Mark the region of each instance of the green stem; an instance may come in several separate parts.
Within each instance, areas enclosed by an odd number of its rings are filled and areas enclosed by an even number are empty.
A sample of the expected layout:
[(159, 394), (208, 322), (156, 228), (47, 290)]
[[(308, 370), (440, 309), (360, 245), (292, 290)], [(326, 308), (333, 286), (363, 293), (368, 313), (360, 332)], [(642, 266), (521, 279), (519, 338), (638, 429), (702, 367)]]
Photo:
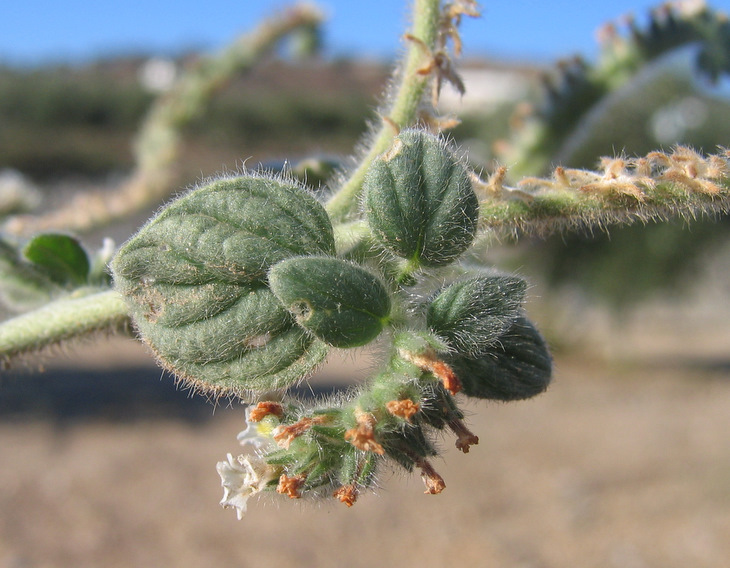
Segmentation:
[(414, 274), (422, 267), (418, 259), (419, 258), (412, 258), (403, 264), (396, 278), (396, 281), (399, 286), (406, 286), (414, 284)]
[(370, 233), (368, 225), (362, 220), (352, 222), (336, 224), (333, 226), (337, 251), (342, 252), (352, 248), (369, 237)]
[(7, 362), (15, 356), (35, 353), (47, 347), (102, 331), (121, 331), (128, 326), (128, 309), (121, 296), (115, 291), (103, 291), (80, 297), (64, 298), (50, 303), (38, 309), (0, 323), (0, 362)]
[(333, 221), (340, 221), (346, 218), (357, 205), (364, 178), (370, 164), (376, 157), (386, 151), (397, 133), (393, 126), (404, 128), (412, 125), (416, 122), (420, 105), (432, 78), (429, 74), (419, 74), (418, 71), (427, 63), (423, 45), (434, 51), (438, 37), (441, 13), (439, 0), (416, 0), (412, 3), (413, 24), (410, 35), (422, 41), (422, 46), (413, 41), (409, 42), (400, 76), (400, 82), (391, 99), (391, 104), (381, 114), (387, 118), (374, 135), (372, 142), (360, 163), (341, 187), (331, 198), (326, 207)]
[(611, 224), (626, 224), (637, 221), (645, 222), (677, 218), (693, 219), (702, 214), (726, 214), (730, 209), (730, 167), (724, 155), (705, 156), (679, 146), (671, 155), (653, 151), (644, 158), (604, 160), (604, 170), (593, 171), (556, 168), (551, 179), (528, 178), (517, 188), (508, 188), (499, 184), (493, 188), (497, 191), (482, 201), (480, 209), (482, 236), (488, 232), (516, 235), (522, 233), (544, 236), (566, 229), (603, 228)]

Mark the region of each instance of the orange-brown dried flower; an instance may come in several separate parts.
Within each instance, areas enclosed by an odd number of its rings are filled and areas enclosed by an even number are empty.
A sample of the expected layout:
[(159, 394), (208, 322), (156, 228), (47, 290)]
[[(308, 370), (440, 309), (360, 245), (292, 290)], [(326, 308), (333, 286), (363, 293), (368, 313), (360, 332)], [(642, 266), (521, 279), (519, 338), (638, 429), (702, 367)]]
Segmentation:
[(386, 407), (389, 413), (393, 415), (404, 419), (408, 422), (420, 409), (420, 405), (414, 402), (410, 399), (406, 399), (402, 400), (393, 400), (386, 403)]
[(356, 417), (358, 427), (347, 430), (344, 435), (345, 440), (349, 441), (353, 446), (363, 451), (371, 451), (382, 456), (386, 452), (380, 443), (376, 441), (374, 435), (374, 427), (376, 423), (376, 419), (371, 413), (359, 412)]
[(284, 412), (283, 406), (279, 403), (271, 401), (266, 401), (262, 402), (259, 402), (251, 411), (248, 418), (252, 422), (258, 422), (269, 415), (273, 415), (280, 419), (283, 416)]
[(281, 448), (288, 449), (292, 441), (303, 434), (310, 429), (312, 425), (325, 423), (329, 420), (327, 416), (322, 415), (313, 417), (303, 417), (298, 421), (290, 425), (279, 425), (274, 431), (273, 438)]
[(333, 496), (349, 507), (353, 506), (357, 499), (358, 495), (357, 487), (351, 484), (347, 484), (349, 485), (344, 485), (337, 489), (333, 494)]
[(468, 453), (471, 445), (477, 445), (479, 442), (479, 438), (469, 430), (461, 420), (456, 419), (449, 422), (448, 427), (458, 436), (455, 444), (458, 449), (464, 453)]
[(283, 473), (279, 478), (279, 482), (276, 491), (281, 494), (286, 494), (292, 499), (301, 497), (301, 490), (306, 480), (306, 475), (298, 475), (290, 477)]
[(440, 494), (445, 488), (445, 483), (442, 477), (435, 471), (430, 463), (424, 459), (420, 459), (417, 463), (421, 470), (422, 475), (422, 479), (426, 487), (425, 494)]
[(462, 387), (461, 382), (456, 374), (450, 366), (439, 358), (435, 352), (431, 350), (418, 354), (401, 349), (400, 353), (403, 358), (417, 366), (421, 369), (431, 373), (441, 381), (444, 387), (453, 395), (461, 391)]

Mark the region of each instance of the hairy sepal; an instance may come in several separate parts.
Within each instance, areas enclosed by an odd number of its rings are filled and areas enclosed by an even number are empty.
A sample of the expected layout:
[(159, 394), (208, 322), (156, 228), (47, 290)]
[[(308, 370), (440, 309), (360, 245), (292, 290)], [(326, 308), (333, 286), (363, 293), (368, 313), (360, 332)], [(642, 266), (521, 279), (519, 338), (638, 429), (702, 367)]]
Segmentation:
[(283, 259), (302, 254), (333, 254), (334, 248), (333, 231), (325, 210), (305, 189), (279, 180), (253, 176), (217, 180), (190, 192), (165, 207), (122, 247), (112, 263), (115, 285), (125, 298), (138, 331), (166, 368), (198, 389), (216, 394), (254, 393), (287, 387), (308, 374), (326, 356), (326, 346), (300, 329), (266, 286), (266, 275), (271, 265)]

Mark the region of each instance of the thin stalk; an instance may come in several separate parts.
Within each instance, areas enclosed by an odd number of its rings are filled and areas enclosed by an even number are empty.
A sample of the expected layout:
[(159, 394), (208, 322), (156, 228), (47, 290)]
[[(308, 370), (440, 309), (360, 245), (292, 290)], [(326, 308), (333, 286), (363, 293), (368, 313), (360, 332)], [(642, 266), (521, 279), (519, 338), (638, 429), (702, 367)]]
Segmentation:
[(128, 310), (120, 294), (115, 291), (103, 291), (79, 297), (66, 298), (54, 301), (38, 309), (0, 323), (0, 362), (6, 363), (14, 357), (36, 353), (45, 348), (70, 340), (84, 337), (100, 332), (118, 332), (128, 328)]
[(333, 221), (341, 221), (347, 217), (357, 205), (366, 171), (373, 160), (388, 149), (398, 129), (412, 125), (417, 121), (419, 108), (432, 79), (431, 75), (418, 73), (427, 64), (424, 46), (435, 52), (439, 32), (439, 27), (441, 15), (440, 0), (414, 0), (412, 10), (413, 22), (410, 35), (421, 41), (422, 45), (412, 40), (408, 43), (399, 77), (400, 81), (392, 96), (390, 105), (380, 113), (388, 120), (383, 120), (363, 158), (338, 191), (330, 199), (327, 205), (327, 210)]

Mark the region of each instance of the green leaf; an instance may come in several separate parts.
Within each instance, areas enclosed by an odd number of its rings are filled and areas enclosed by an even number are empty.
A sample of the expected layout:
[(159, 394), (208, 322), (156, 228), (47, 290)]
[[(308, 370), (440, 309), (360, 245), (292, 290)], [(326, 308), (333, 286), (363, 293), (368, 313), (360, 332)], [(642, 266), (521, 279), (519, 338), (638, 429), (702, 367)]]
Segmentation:
[(42, 271), (54, 282), (63, 286), (80, 286), (87, 282), (90, 265), (88, 255), (77, 239), (67, 235), (50, 233), (37, 235), (27, 244), (22, 255)]
[(37, 267), (22, 258), (18, 249), (15, 245), (0, 238), (0, 303), (5, 307), (15, 312), (21, 312), (39, 307), (52, 300), (54, 294), (59, 293), (59, 287), (49, 279), (48, 275), (43, 272)]
[(487, 352), (492, 344), (509, 328), (518, 316), (524, 300), (526, 287), (525, 281), (517, 277), (505, 275), (480, 275), (455, 282), (442, 289), (430, 303), (427, 314), (427, 323), (432, 330), (447, 341), (457, 352), (474, 357)]
[(280, 304), (270, 290), (264, 287), (250, 290), (240, 287), (232, 303), (230, 297), (215, 298), (206, 293), (195, 299), (194, 291), (188, 288), (182, 293), (171, 296), (172, 301), (183, 299), (181, 304), (173, 307), (174, 311), (184, 312), (186, 305), (190, 306), (190, 318), (169, 317), (168, 307), (173, 303), (162, 304), (159, 312), (145, 312), (142, 318), (136, 318), (137, 326), (144, 336), (154, 336), (154, 348), (167, 360), (182, 361), (186, 360), (202, 364), (227, 360), (238, 357), (241, 353), (264, 347), (275, 337), (291, 328), (294, 323), (290, 315)]
[(281, 302), (296, 318), (297, 322), (323, 341), (337, 347), (351, 347), (363, 345), (371, 341), (381, 332), (390, 312), (391, 305), (388, 292), (378, 278), (359, 266), (340, 259), (328, 257), (295, 257), (276, 264), (269, 273), (269, 285)]
[[(164, 367), (195, 389), (216, 395), (226, 395), (233, 394), (240, 397), (250, 398), (272, 390), (288, 388), (309, 375), (326, 358), (329, 348), (299, 327), (288, 327), (276, 334), (263, 334), (257, 338), (246, 337), (249, 341), (253, 338), (261, 343), (241, 344), (241, 348), (228, 358), (210, 361), (195, 361), (184, 355), (178, 358), (160, 355), (160, 360)], [(149, 343), (149, 335), (143, 334), (145, 341)], [(233, 337), (227, 336), (227, 341), (235, 341)], [(226, 340), (218, 336), (217, 340)]]
[(266, 286), (266, 271), (276, 262), (300, 254), (332, 254), (334, 250), (333, 230), (323, 207), (305, 189), (276, 180), (259, 177), (242, 177), (217, 181), (186, 194), (166, 207), (123, 246), (112, 263), (115, 285), (127, 300), (133, 320), (144, 341), (149, 344), (165, 367), (196, 388), (216, 394), (236, 394), (259, 393), (288, 386), (307, 375), (326, 355), (327, 347), (297, 326), (289, 313)]
[(126, 243), (115, 260), (116, 272), (128, 279), (153, 278), (157, 281), (174, 284), (203, 284), (209, 282), (242, 283), (263, 283), (270, 266), (288, 257), (306, 254), (334, 254), (334, 238), (331, 224), (323, 207), (304, 189), (272, 179), (256, 177), (242, 177), (220, 180), (188, 193), (165, 208)]
[(485, 399), (494, 399), (504, 401), (520, 400), (532, 397), (545, 391), (551, 379), (552, 371), (552, 360), (545, 341), (531, 322), (523, 317), (519, 317), (508, 331), (482, 355), (478, 357), (470, 357), (462, 355), (453, 355), (448, 361), (462, 383), (462, 392), (469, 396)]
[(364, 209), (368, 224), (375, 238), (386, 248), (403, 258), (424, 266), (441, 266), (452, 262), (468, 249), (476, 234), (479, 205), (468, 172), (441, 140), (434, 136), (418, 130), (405, 130), (396, 137), (393, 147), (372, 163), (364, 180)]

